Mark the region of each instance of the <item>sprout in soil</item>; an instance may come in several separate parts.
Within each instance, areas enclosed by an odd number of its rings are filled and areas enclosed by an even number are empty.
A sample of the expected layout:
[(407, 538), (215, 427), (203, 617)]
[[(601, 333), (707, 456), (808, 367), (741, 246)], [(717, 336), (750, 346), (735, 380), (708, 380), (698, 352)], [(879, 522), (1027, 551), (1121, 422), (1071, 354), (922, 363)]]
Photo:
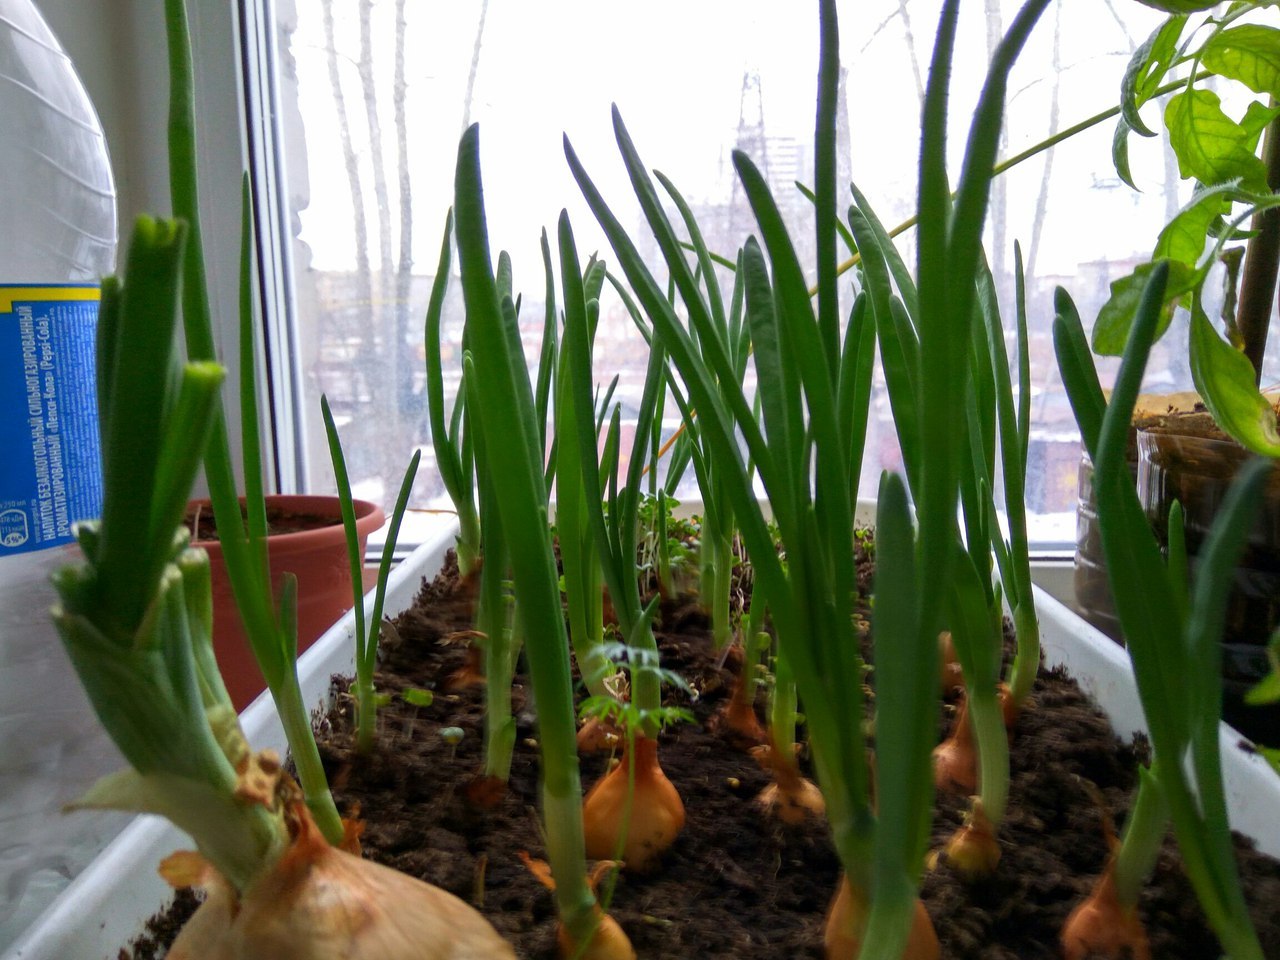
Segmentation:
[[(685, 812), (681, 799), (657, 761), (657, 732), (674, 723), (695, 719), (688, 710), (672, 706), (642, 707), (637, 699), (621, 700), (612, 696), (588, 697), (579, 708), (583, 718), (592, 718), (624, 733), (623, 759), (593, 786), (583, 801), (583, 818), (588, 858), (621, 860), (627, 868), (640, 872), (652, 871), (664, 850), (671, 846), (685, 824)], [(667, 683), (689, 693), (691, 689), (680, 674), (659, 668), (656, 654), (647, 648), (623, 644), (605, 644), (605, 655), (624, 668), (633, 685), (638, 674), (644, 670), (660, 684)], [(656, 596), (641, 614), (648, 620), (659, 601)]]
[[(952, 555), (947, 549), (921, 550), (919, 570), (903, 485), (892, 477), (882, 481), (878, 532), (877, 671), (878, 805), (871, 803), (869, 761), (862, 732), (862, 677), (853, 636), (852, 501), (856, 494), (867, 401), (858, 372), (867, 367), (874, 330), (863, 306), (855, 308), (842, 349), (836, 300), (835, 112), (838, 59), (834, 3), (824, 2), (822, 12), (816, 159), (818, 303), (815, 315), (798, 259), (762, 177), (747, 157), (733, 158), (769, 252), (750, 239), (743, 253), (744, 290), (765, 428), (763, 434), (733, 375), (735, 371), (661, 201), (615, 108), (614, 132), (633, 186), (700, 343), (693, 339), (566, 140), (566, 150), (575, 178), (606, 234), (659, 343), (678, 369), (724, 482), (783, 650), (795, 674), (835, 841), (851, 889), (839, 902), (856, 908), (836, 919), (828, 951), (897, 957), (910, 941), (919, 956), (937, 955), (937, 944), (916, 896), (923, 861), (932, 791), (929, 764), (937, 670), (918, 667), (936, 663), (936, 644), (950, 590)], [(923, 544), (953, 542), (968, 365), (955, 362), (969, 351), (976, 258), (1001, 117), (1006, 73), (1045, 3), (1037, 0), (1023, 9), (997, 53), (979, 105), (958, 198), (950, 207), (945, 169), (946, 86), (957, 15), (956, 3), (945, 4), (926, 98), (920, 193), (920, 364), (927, 389), (919, 423), (929, 464), (917, 501)], [(737, 446), (740, 432), (768, 493), (789, 563), (783, 571)]]
[[(333, 844), (344, 842), (344, 827), (331, 795), (297, 679), (296, 579), (286, 573), (280, 598), (275, 597), (266, 552), (267, 523), (259, 426), (252, 288), (250, 195), (247, 174), (242, 178), (242, 202), (239, 316), (240, 421), (245, 488), (243, 513), (237, 496), (225, 414), (217, 395), (203, 463), (228, 576), (245, 634), (283, 722), (305, 801), (325, 837)], [(188, 358), (216, 363), (210, 302), (205, 278), (197, 177), (194, 76), (185, 0), (165, 0), (170, 85), (169, 144), (170, 189), (174, 214), (188, 224), (189, 237), (182, 265), (182, 319)]]
[[(466, 339), (474, 373), (469, 401), (473, 406), (473, 422), (485, 440), (500, 518), (508, 546), (518, 614), (526, 637), (529, 672), (538, 708), (538, 736), (542, 766), (542, 808), (548, 860), (556, 884), (554, 895), (564, 934), (561, 943), (568, 956), (582, 944), (592, 944), (602, 920), (586, 872), (569, 648), (548, 521), (544, 445), (535, 414), (535, 397), (523, 359), (511, 297), (500, 298), (492, 267), (481, 183), (478, 126), (470, 127), (459, 144), (455, 183), (457, 238), (466, 316)], [(621, 949), (614, 955), (621, 960), (631, 955)]]
[(363, 576), (364, 558), (361, 553), (351, 488), (338, 431), (326, 395), (321, 395), (321, 409), (337, 486), (347, 546), (355, 615), (354, 639), (355, 649), (356, 751), (368, 755), (374, 747), (377, 702), (373, 680), (382, 628), (382, 617), (387, 585), (400, 528), (421, 456), (420, 451), (415, 451), (406, 470), (389, 523), (377, 576), (373, 606), (369, 620), (365, 617)]
[(458, 745), (462, 742), (465, 737), (465, 732), (462, 728), (454, 726), (440, 728), (439, 735), (451, 748), (450, 758), (455, 759)]

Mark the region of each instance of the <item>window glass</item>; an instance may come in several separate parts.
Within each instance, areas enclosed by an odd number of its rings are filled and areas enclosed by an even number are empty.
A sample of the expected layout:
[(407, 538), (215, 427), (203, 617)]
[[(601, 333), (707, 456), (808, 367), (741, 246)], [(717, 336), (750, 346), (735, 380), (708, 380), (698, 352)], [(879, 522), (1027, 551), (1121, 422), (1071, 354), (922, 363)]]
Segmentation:
[[(479, 122), (491, 243), (511, 253), (528, 359), (536, 364), (544, 310), (544, 277), (538, 236), (567, 208), (582, 251), (612, 255), (566, 168), (561, 137), (566, 134), (615, 211), (656, 263), (658, 252), (642, 226), (611, 137), (610, 104), (616, 102), (646, 163), (668, 175), (693, 206), (712, 249), (731, 257), (753, 227), (732, 171), (731, 152), (741, 148), (764, 170), (807, 263), (812, 261), (812, 212), (793, 182), (811, 182), (817, 36), (813, 5), (749, 0), (651, 0), (644, 4), (602, 4), (588, 0), (410, 3), (403, 0), (297, 0), (277, 3), (283, 176), (289, 206), (300, 377), (302, 474), (315, 489), (333, 486), (318, 413), (320, 391), (327, 393), (340, 427), (357, 493), (387, 504), (414, 447), (425, 455), (411, 504), (418, 508), (448, 508), (431, 449), (425, 408), (422, 327), (451, 193), (457, 137), (468, 122)], [(1013, 327), (1014, 242), (1020, 243), (1027, 279), (1034, 417), (1027, 496), (1033, 539), (1048, 547), (1072, 541), (1079, 440), (1053, 357), (1050, 331), (1054, 286), (1067, 286), (1090, 324), (1111, 282), (1149, 254), (1161, 225), (1190, 195), (1160, 140), (1131, 139), (1136, 192), (1118, 178), (1110, 160), (1113, 119), (1015, 167), (995, 183), (986, 242), (1009, 332)], [(919, 107), (939, 9), (937, 0), (852, 0), (840, 3), (842, 63), (838, 173), (860, 187), (888, 226), (914, 211)], [(1045, 13), (1011, 79), (1002, 157), (1009, 157), (1115, 104), (1126, 60), (1160, 20), (1159, 13), (1130, 0), (1059, 0)], [(951, 170), (958, 175), (968, 121), (990, 50), (1018, 9), (1012, 0), (964, 4), (952, 88)], [(622, 304), (606, 288), (596, 360), (600, 380), (617, 375), (624, 417), (638, 402), (646, 351)], [(880, 468), (900, 465), (882, 383), (876, 389), (861, 489), (871, 494)], [(1171, 331), (1153, 356), (1150, 390), (1190, 389), (1185, 328)], [(454, 277), (444, 314), (446, 390), (457, 386), (462, 300)], [(909, 230), (898, 241), (909, 263), (915, 255)], [(664, 432), (676, 428), (675, 409), (669, 405)], [(851, 273), (842, 282), (842, 297), (851, 298)]]

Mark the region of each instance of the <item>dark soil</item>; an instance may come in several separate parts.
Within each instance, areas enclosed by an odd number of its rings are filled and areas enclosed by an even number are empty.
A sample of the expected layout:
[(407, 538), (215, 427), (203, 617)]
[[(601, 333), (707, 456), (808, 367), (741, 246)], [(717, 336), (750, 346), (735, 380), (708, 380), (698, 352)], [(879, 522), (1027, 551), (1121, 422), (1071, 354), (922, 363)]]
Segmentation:
[[(449, 639), (470, 626), (469, 603), (454, 598), (452, 564), (396, 622), (400, 641), (386, 650), (377, 688), (393, 695), (413, 686), (437, 691), (431, 707), (414, 708), (397, 696), (380, 713), (380, 751), (368, 761), (352, 756), (350, 705), (342, 694), (349, 680), (335, 677), (336, 707), (320, 724), (323, 751), (341, 808), (360, 804), (366, 855), (450, 890), (481, 910), (524, 959), (554, 958), (555, 916), (550, 894), (527, 873), (516, 851), (546, 856), (539, 832), (536, 736), (524, 678), (517, 676), (513, 705), (520, 726), (508, 794), (496, 811), (476, 811), (464, 794), (481, 761), (483, 709), (481, 689), (445, 691), (447, 679), (464, 665), (467, 650)], [(823, 917), (840, 872), (825, 822), (790, 828), (762, 819), (752, 801), (770, 779), (747, 755), (718, 734), (712, 717), (731, 691), (733, 673), (717, 665), (705, 617), (688, 601), (664, 607), (659, 639), (665, 667), (681, 671), (697, 694), (689, 705), (698, 720), (664, 733), (659, 757), (685, 802), (688, 818), (684, 832), (654, 876), (621, 875), (609, 907), (644, 960), (687, 958), (820, 958)], [(1002, 860), (994, 879), (972, 886), (959, 881), (944, 862), (927, 872), (922, 893), (947, 958), (965, 960), (1058, 960), (1057, 933), (1070, 910), (1086, 895), (1107, 854), (1096, 797), (1100, 796), (1120, 827), (1135, 788), (1138, 747), (1122, 745), (1071, 679), (1041, 671), (1030, 708), (1019, 718), (1013, 738), (1010, 807), (1001, 835)], [(1140, 906), (1159, 960), (1207, 960), (1219, 954), (1169, 839)], [(1238, 844), (1242, 876), (1267, 957), (1280, 957), (1280, 863), (1255, 853), (1244, 840)], [(931, 842), (940, 849), (961, 821), (964, 800), (941, 796)], [(583, 757), (584, 787), (604, 772), (606, 758)], [(466, 734), (455, 748), (438, 736), (442, 726), (460, 726)], [(159, 956), (140, 950), (121, 959)]]
[[(340, 517), (334, 515), (298, 512), (267, 505), (267, 520), (268, 536), (274, 536), (340, 525), (342, 521)], [(203, 541), (215, 541), (219, 539), (212, 509), (198, 506), (189, 509), (184, 521), (194, 540)]]

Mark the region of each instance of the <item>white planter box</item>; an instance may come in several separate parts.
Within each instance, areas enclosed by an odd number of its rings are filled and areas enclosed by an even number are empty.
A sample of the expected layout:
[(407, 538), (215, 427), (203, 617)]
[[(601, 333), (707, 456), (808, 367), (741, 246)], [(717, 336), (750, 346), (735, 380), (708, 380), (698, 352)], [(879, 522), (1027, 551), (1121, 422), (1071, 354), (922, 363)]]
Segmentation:
[[(194, 848), (189, 837), (158, 817), (140, 816), (124, 829), (3, 955), (5, 960), (114, 960), (117, 949), (141, 932), (146, 921), (167, 903), (173, 892), (156, 873), (160, 860), (175, 850)], [(299, 676), (303, 701), (314, 708), (326, 705), (332, 673), (354, 674), (354, 613), (348, 613), (299, 658)], [(424, 576), (435, 576), (457, 533), (449, 529), (423, 544), (394, 570), (389, 579), (385, 610), (390, 616), (412, 605)], [(270, 696), (262, 694), (240, 715), (245, 734), (254, 749), (274, 748), (285, 756), (288, 742)]]
[[(141, 931), (144, 922), (166, 903), (172, 893), (155, 872), (159, 861), (171, 851), (192, 847), (189, 838), (155, 817), (139, 817), (85, 870), (0, 960), (103, 960)], [(1144, 729), (1134, 681), (1126, 652), (1038, 587), (1036, 591), (1046, 666), (1064, 666), (1110, 717), (1121, 738)], [(1280, 780), (1259, 757), (1238, 748), (1239, 735), (1223, 724), (1221, 735), (1225, 781), (1233, 828), (1253, 838), (1264, 852), (1280, 858)], [(331, 673), (353, 673), (353, 614), (346, 615), (300, 659), (299, 669), (304, 701), (319, 705), (327, 695)], [(450, 530), (422, 545), (393, 572), (385, 610), (392, 616), (412, 604), (424, 576), (434, 576), (455, 536)], [(285, 736), (269, 699), (264, 694), (242, 714), (243, 728), (255, 748), (272, 747), (285, 752)]]

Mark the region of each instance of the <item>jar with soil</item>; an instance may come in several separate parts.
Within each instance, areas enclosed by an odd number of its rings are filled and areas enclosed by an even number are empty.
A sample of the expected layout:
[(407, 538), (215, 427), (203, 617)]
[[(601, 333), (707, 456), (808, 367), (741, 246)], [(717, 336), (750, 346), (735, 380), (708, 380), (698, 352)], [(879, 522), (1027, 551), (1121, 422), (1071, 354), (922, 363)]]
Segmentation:
[[(1120, 644), (1124, 640), (1112, 597), (1098, 525), (1096, 497), (1093, 485), (1093, 464), (1088, 452), (1082, 445), (1078, 476), (1076, 547), (1074, 562), (1074, 590), (1077, 612), (1093, 626)], [(1199, 398), (1195, 393), (1184, 392), (1161, 395), (1149, 394), (1139, 396), (1130, 428), (1126, 455), (1130, 473), (1136, 485), (1138, 469), (1138, 434), (1140, 430), (1158, 429), (1168, 420), (1194, 410), (1204, 410)]]
[[(1098, 522), (1096, 497), (1093, 485), (1094, 467), (1088, 451), (1082, 448), (1078, 472), (1078, 487), (1076, 545), (1074, 561), (1074, 591), (1078, 613), (1093, 626), (1117, 642), (1123, 642), (1121, 627), (1116, 612), (1107, 573)], [(1136, 458), (1129, 461), (1131, 469), (1136, 475)]]
[[(1223, 634), (1222, 666), (1225, 720), (1251, 739), (1270, 746), (1280, 742), (1280, 706), (1256, 707), (1244, 704), (1244, 694), (1269, 672), (1266, 643), (1280, 624), (1280, 462), (1272, 468), (1262, 502), (1252, 525), (1228, 596)], [(1222, 433), (1207, 414), (1194, 414), (1139, 433), (1138, 494), (1161, 542), (1166, 540), (1170, 505), (1177, 499), (1184, 512), (1188, 558), (1193, 579), (1198, 558), (1215, 515), (1240, 467), (1252, 456), (1248, 451)]]

